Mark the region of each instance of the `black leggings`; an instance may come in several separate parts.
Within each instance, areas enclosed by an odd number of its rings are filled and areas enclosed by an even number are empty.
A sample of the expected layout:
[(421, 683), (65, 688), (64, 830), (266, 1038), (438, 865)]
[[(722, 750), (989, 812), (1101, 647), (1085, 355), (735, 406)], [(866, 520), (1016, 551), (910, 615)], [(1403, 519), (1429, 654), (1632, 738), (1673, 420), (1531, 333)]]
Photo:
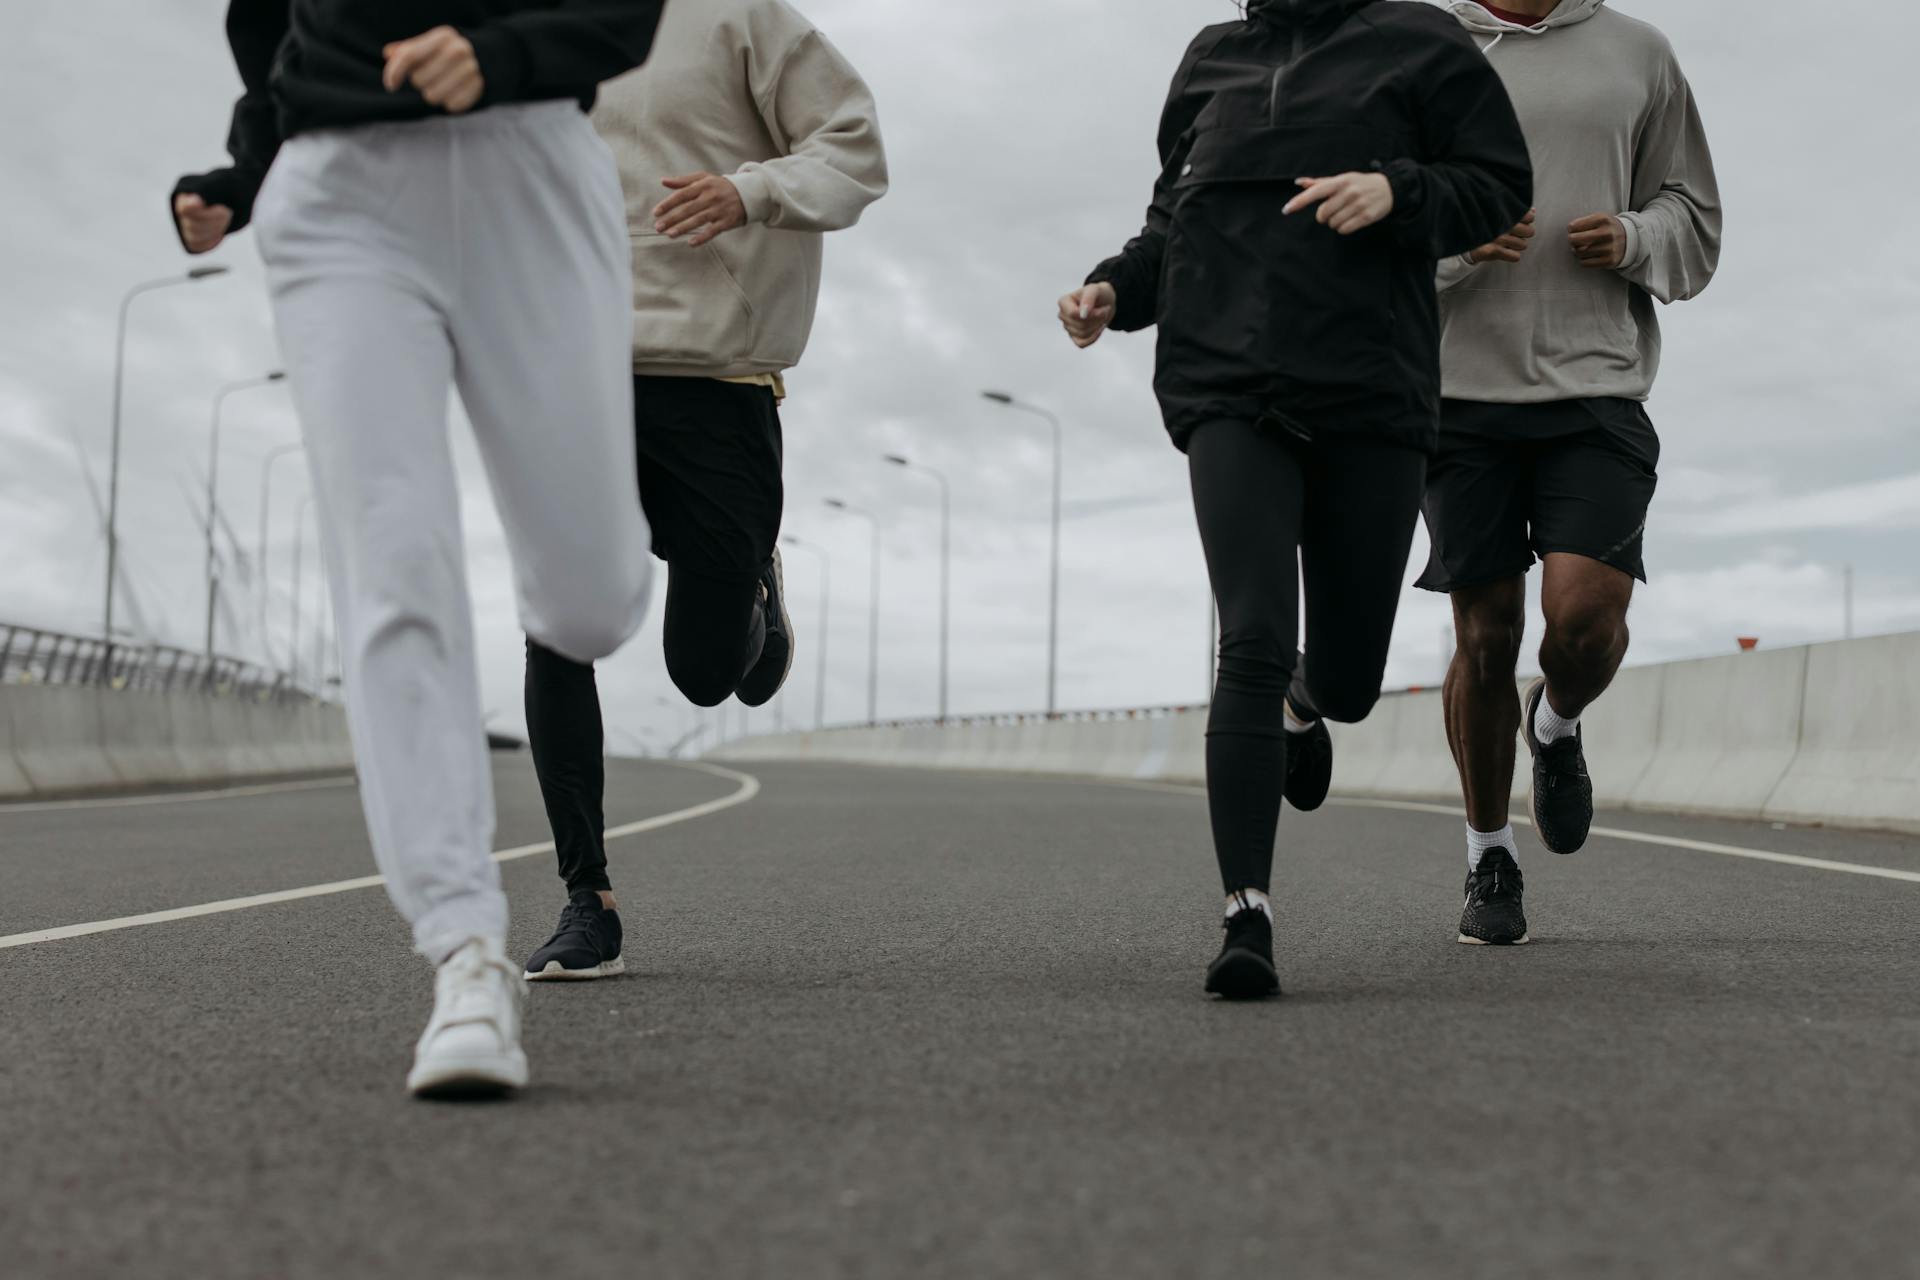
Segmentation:
[[(1226, 890), (1269, 889), (1285, 764), (1284, 706), (1290, 695), (1298, 713), (1348, 723), (1365, 719), (1379, 698), (1391, 635), (1424, 487), (1427, 456), (1411, 448), (1333, 436), (1306, 442), (1248, 421), (1224, 420), (1201, 426), (1188, 444), (1196, 514), (1222, 622), (1217, 686), (1209, 720), (1206, 758), (1210, 811), (1218, 860)], [(1310, 629), (1306, 659), (1298, 657), (1299, 600), (1303, 581)]]
[[(570, 892), (609, 889), (604, 842), (604, 731), (593, 666), (572, 661), (529, 639), (525, 701), (530, 747), (557, 848), (560, 872)], [(677, 687), (698, 706), (713, 707), (732, 695), (747, 671), (758, 661), (765, 638), (765, 619), (758, 605), (759, 582), (715, 579), (679, 567), (670, 568), (665, 617), (665, 663)]]

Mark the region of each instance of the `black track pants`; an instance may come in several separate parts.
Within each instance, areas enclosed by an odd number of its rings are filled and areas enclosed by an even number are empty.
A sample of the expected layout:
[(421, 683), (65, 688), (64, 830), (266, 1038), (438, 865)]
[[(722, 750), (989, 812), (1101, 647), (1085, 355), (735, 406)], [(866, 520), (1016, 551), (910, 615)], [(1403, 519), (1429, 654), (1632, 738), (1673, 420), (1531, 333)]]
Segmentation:
[[(570, 891), (609, 890), (604, 841), (604, 742), (602, 716), (593, 667), (564, 657), (529, 640), (525, 701), (530, 747), (557, 848), (560, 873)], [(758, 605), (758, 582), (714, 579), (675, 565), (669, 571), (665, 624), (666, 663), (674, 682), (690, 700), (701, 706), (714, 706), (729, 697), (758, 658), (765, 639), (765, 619)]]
[[(1351, 724), (1367, 717), (1379, 697), (1394, 620), (1424, 488), (1426, 456), (1417, 449), (1334, 437), (1304, 443), (1274, 429), (1239, 420), (1222, 420), (1199, 427), (1188, 446), (1196, 514), (1222, 622), (1218, 677), (1208, 728), (1207, 765), (1210, 812), (1224, 888), (1269, 890), (1285, 763), (1284, 705), (1291, 689), (1297, 711)], [(1299, 600), (1304, 583), (1308, 624), (1307, 660), (1299, 661)]]

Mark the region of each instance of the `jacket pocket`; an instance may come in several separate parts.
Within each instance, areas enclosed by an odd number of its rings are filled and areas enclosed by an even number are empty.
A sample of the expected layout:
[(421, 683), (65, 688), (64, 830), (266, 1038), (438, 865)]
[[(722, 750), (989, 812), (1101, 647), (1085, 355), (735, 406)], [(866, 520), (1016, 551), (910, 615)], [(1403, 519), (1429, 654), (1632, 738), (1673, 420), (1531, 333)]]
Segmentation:
[(754, 310), (749, 298), (712, 244), (697, 249), (663, 236), (637, 234), (632, 237), (636, 358), (644, 361), (725, 368), (739, 363), (749, 357), (754, 347)]

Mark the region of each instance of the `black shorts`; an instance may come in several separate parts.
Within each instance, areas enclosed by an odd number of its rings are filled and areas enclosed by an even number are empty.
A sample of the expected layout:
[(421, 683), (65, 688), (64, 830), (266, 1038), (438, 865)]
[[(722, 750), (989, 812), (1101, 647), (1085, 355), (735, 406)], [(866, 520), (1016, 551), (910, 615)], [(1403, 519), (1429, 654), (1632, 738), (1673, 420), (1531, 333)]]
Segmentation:
[(1416, 585), (1437, 592), (1449, 592), (1525, 575), (1538, 557), (1567, 552), (1596, 560), (1646, 581), (1641, 545), (1655, 488), (1660, 447), (1657, 434), (1641, 403), (1623, 399), (1597, 398), (1523, 405), (1443, 400), (1439, 451), (1430, 465), (1423, 509), (1432, 547), (1429, 565)]
[(757, 578), (775, 551), (783, 514), (783, 440), (776, 399), (771, 388), (695, 377), (634, 377), (639, 490), (652, 531), (655, 556), (719, 581), (743, 581)]

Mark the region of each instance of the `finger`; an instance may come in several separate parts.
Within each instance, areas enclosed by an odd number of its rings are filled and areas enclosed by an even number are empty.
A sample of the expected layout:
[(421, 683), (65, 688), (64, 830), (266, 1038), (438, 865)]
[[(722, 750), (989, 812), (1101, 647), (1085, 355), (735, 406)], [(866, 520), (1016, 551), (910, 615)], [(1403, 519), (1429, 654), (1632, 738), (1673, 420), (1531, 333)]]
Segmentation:
[(1569, 236), (1569, 242), (1577, 249), (1581, 249), (1610, 242), (1612, 238), (1610, 231), (1602, 230), (1576, 232)]
[(470, 74), (471, 67), (467, 60), (456, 51), (449, 49), (434, 55), (415, 69), (410, 78), (411, 83), (425, 95), (438, 94), (443, 97), (460, 81)]
[(1524, 240), (1529, 240), (1538, 234), (1537, 230), (1530, 219), (1517, 225), (1508, 235)]
[(679, 191), (661, 202), (655, 207), (654, 214), (657, 220), (667, 219), (696, 204), (701, 198), (701, 193), (696, 190), (689, 189)]
[(1574, 232), (1587, 231), (1606, 226), (1611, 222), (1611, 215), (1596, 213), (1577, 218), (1569, 224), (1569, 230)]
[(383, 70), (382, 83), (388, 92), (396, 92), (407, 84), (415, 70), (431, 56), (432, 50), (419, 38), (399, 43), (388, 59)]
[(709, 201), (697, 201), (660, 220), (664, 225), (665, 233), (676, 238), (680, 235), (698, 228), (714, 220), (715, 211)]
[(1532, 227), (1536, 221), (1537, 209), (1530, 209), (1521, 221), (1521, 225)]
[(663, 185), (670, 189), (677, 190), (689, 187), (702, 180), (707, 175), (703, 173), (697, 173), (686, 175), (669, 177), (663, 180)]
[[(1294, 197), (1282, 209), (1283, 216), (1293, 214), (1327, 199), (1336, 193), (1332, 184), (1319, 180), (1312, 180), (1316, 183)], [(1302, 185), (1308, 181), (1303, 179)]]
[(177, 215), (184, 216), (190, 216), (206, 209), (205, 203), (201, 196), (194, 194), (182, 194), (175, 197), (175, 210)]

